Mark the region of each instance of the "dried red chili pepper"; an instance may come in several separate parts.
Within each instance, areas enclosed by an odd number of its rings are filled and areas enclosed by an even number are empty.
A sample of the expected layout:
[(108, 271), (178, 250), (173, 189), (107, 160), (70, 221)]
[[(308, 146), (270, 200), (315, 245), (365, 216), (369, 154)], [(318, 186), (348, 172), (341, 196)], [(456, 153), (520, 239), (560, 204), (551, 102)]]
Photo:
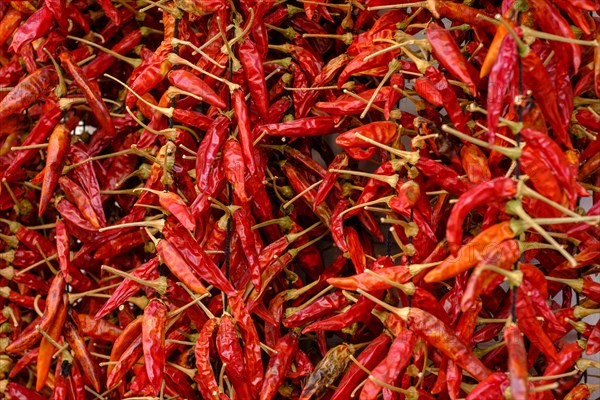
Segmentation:
[(274, 348), (276, 352), (270, 359), (267, 367), (265, 371), (262, 389), (260, 393), (260, 400), (270, 400), (274, 398), (285, 379), (286, 375), (290, 369), (298, 348), (298, 337), (294, 332), (290, 332), (279, 339)]
[(37, 70), (32, 74), (22, 80), (4, 97), (0, 103), (0, 119), (4, 120), (9, 116), (13, 114), (18, 113), (26, 109), (34, 102), (47, 92), (51, 88), (55, 86), (57, 82), (57, 76), (55, 70), (51, 67), (44, 67)]
[(481, 183), (461, 195), (458, 202), (454, 206), (447, 223), (446, 233), (446, 237), (453, 255), (456, 255), (462, 243), (463, 230), (462, 229), (463, 222), (470, 211), (480, 206), (485, 205), (495, 204), (499, 205), (511, 199), (516, 195), (517, 189), (517, 182), (509, 178), (500, 177), (487, 182)]
[(528, 397), (529, 388), (527, 379), (529, 375), (527, 365), (527, 360), (525, 346), (521, 332), (516, 324), (513, 323), (504, 329), (504, 338), (508, 351), (509, 356), (508, 363), (508, 368), (510, 375), (510, 380), (511, 396), (517, 399), (527, 399)]
[(164, 303), (158, 299), (154, 299), (149, 302), (144, 311), (142, 326), (142, 344), (147, 374), (149, 379), (152, 390), (155, 396), (160, 392), (162, 385), (166, 360), (165, 351), (165, 334), (167, 318), (167, 309)]
[(88, 80), (82, 68), (78, 66), (72, 54), (68, 52), (62, 52), (59, 57), (63, 66), (74, 79), (76, 83), (81, 89), (93, 113), (102, 129), (100, 134), (94, 135), (91, 148), (94, 148), (94, 143), (98, 143), (102, 138), (114, 138), (117, 134), (113, 122), (106, 105), (102, 99), (97, 83)]
[(383, 388), (376, 382), (378, 381), (393, 385), (393, 383), (407, 366), (410, 364), (413, 351), (417, 342), (417, 337), (411, 331), (406, 330), (394, 339), (389, 350), (387, 357), (378, 364), (372, 371), (361, 392), (361, 398), (368, 399), (376, 399)]
[(67, 320), (64, 325), (63, 333), (65, 338), (73, 352), (76, 359), (82, 367), (83, 372), (96, 391), (100, 391), (101, 384), (100, 371), (98, 364), (94, 362), (90, 353), (87, 348), (83, 338), (74, 324)]
[(450, 32), (441, 27), (436, 22), (428, 25), (426, 32), (427, 38), (431, 44), (433, 55), (439, 60), (442, 65), (463, 82), (466, 83), (472, 93), (477, 95), (477, 87), (479, 83), (479, 77), (477, 72), (473, 66), (463, 57)]
[(235, 326), (232, 317), (225, 313), (221, 318), (218, 329), (216, 340), (217, 349), (220, 357), (225, 366), (226, 373), (233, 386), (236, 393), (240, 398), (249, 399), (253, 398), (250, 389), (248, 380), (248, 372), (244, 360), (243, 351), (238, 339)]
[(325, 116), (301, 118), (292, 121), (277, 123), (272, 123), (263, 125), (258, 128), (259, 132), (265, 132), (269, 135), (278, 137), (283, 136), (295, 137), (302, 136), (318, 136), (325, 135), (337, 132), (336, 122), (333, 117)]

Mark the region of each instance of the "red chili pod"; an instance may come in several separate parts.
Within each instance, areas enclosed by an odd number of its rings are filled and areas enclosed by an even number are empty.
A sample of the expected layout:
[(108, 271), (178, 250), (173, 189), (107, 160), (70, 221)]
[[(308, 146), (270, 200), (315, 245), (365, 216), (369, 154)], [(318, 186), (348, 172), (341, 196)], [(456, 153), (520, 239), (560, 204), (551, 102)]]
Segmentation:
[(336, 139), (336, 144), (342, 147), (360, 147), (362, 148), (374, 146), (373, 145), (357, 137), (356, 135), (360, 134), (379, 143), (386, 144), (395, 141), (398, 136), (398, 127), (396, 123), (389, 121), (379, 121), (364, 125), (341, 134)]
[(165, 347), (165, 337), (167, 317), (167, 308), (163, 302), (157, 299), (154, 299), (149, 302), (144, 311), (142, 326), (142, 345), (147, 375), (152, 388), (153, 395), (157, 396), (161, 388), (163, 379), (166, 360)]

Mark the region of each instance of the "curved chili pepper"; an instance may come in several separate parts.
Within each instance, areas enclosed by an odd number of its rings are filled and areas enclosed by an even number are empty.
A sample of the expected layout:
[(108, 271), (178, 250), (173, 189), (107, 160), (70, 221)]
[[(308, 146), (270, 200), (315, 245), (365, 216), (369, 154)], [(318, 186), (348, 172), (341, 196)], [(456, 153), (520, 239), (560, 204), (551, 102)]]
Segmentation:
[(42, 5), (35, 13), (31, 14), (27, 20), (14, 33), (10, 47), (14, 52), (18, 54), (24, 46), (45, 35), (53, 26), (54, 19), (52, 14), (46, 5)]
[(29, 389), (26, 387), (14, 382), (7, 382), (6, 389), (4, 393), (9, 399), (22, 400), (41, 400), (46, 399), (36, 391)]
[(521, 332), (516, 324), (513, 323), (504, 330), (504, 338), (508, 351), (509, 356), (508, 361), (508, 368), (510, 375), (510, 380), (511, 396), (517, 399), (528, 399), (529, 386), (528, 385), (528, 373), (526, 352), (523, 338)]
[(19, 25), (24, 16), (20, 11), (10, 6), (9, 9), (3, 17), (0, 23), (0, 45), (4, 45), (4, 43), (8, 40), (15, 30)]
[(196, 166), (196, 182), (200, 190), (206, 190), (209, 182), (209, 176), (211, 173), (211, 166), (216, 157), (217, 153), (221, 148), (225, 142), (230, 120), (224, 114), (214, 119), (212, 124), (208, 129), (204, 138), (197, 151)]
[(48, 147), (45, 172), (43, 181), (38, 214), (43, 215), (58, 182), (66, 157), (71, 138), (69, 129), (65, 125), (61, 124), (55, 128), (50, 137)]
[[(370, 376), (374, 377), (378, 380), (392, 385), (395, 380), (410, 363), (412, 354), (418, 338), (411, 331), (406, 330), (394, 339), (389, 350), (387, 357), (378, 364), (372, 371)], [(376, 399), (383, 388), (372, 379), (368, 379), (361, 392), (361, 399)]]
[(554, 346), (543, 329), (536, 317), (537, 313), (526, 293), (525, 293), (519, 287), (517, 294), (517, 302), (516, 306), (517, 322), (520, 329), (535, 346), (547, 356), (549, 360), (554, 361), (558, 359), (558, 355)]
[(472, 93), (476, 94), (479, 81), (479, 75), (473, 66), (465, 59), (450, 32), (440, 26), (436, 23), (432, 23), (427, 26), (426, 35), (431, 45), (433, 54), (439, 62), (455, 76), (467, 85)]
[[(119, 358), (114, 360), (116, 363), (110, 371), (106, 383), (109, 388), (113, 387), (121, 381), (126, 375), (137, 361), (144, 353), (142, 345), (142, 336), (139, 335), (129, 344), (119, 356)], [(112, 358), (112, 352), (111, 354), (111, 360)]]
[(80, 334), (76, 326), (71, 323), (68, 320), (65, 324), (63, 333), (78, 362), (82, 365), (83, 372), (96, 391), (100, 391), (100, 387), (101, 383), (100, 378), (100, 369), (97, 363), (94, 362), (86, 346), (83, 338)]
[[(359, 114), (365, 110), (367, 102), (373, 97), (376, 89), (371, 89), (362, 91), (353, 96), (346, 94), (339, 96), (335, 101), (319, 102), (315, 103), (316, 108), (331, 115), (350, 115)], [(380, 107), (384, 106), (387, 99), (391, 96), (392, 88), (388, 86), (384, 86), (379, 91), (375, 97), (372, 104)], [(361, 97), (364, 101), (359, 100), (356, 96)]]
[(18, 113), (28, 108), (31, 104), (37, 100), (51, 88), (55, 86), (57, 82), (57, 75), (55, 70), (51, 67), (44, 67), (37, 70), (32, 74), (22, 80), (4, 97), (0, 103), (0, 120), (4, 120), (9, 116), (13, 114)]
[(230, 297), (228, 301), (244, 342), (244, 347), (245, 359), (250, 381), (249, 384), (251, 392), (254, 397), (258, 397), (263, 385), (263, 374), (260, 341), (257, 330), (251, 317), (242, 300), (238, 297)]
[(471, 210), (483, 205), (500, 204), (511, 199), (516, 195), (517, 189), (517, 182), (509, 178), (500, 177), (487, 182), (481, 183), (464, 193), (460, 196), (458, 201), (453, 207), (447, 223), (446, 233), (446, 237), (453, 255), (456, 255), (461, 245), (463, 233), (462, 227), (464, 220)]
[(360, 134), (380, 143), (387, 144), (396, 140), (398, 136), (398, 128), (396, 123), (388, 121), (380, 121), (363, 125), (359, 127), (343, 133), (336, 137), (336, 144), (342, 147), (369, 147), (373, 145), (356, 137), (356, 134)]
[[(311, 304), (293, 313), (283, 321), (283, 325), (288, 328), (292, 328), (297, 327), (307, 322), (329, 314), (344, 307), (348, 304), (348, 301), (341, 291), (336, 291), (327, 295), (326, 295), (315, 301)], [(287, 312), (294, 311), (288, 309)]]
[[(530, 5), (536, 22), (542, 30), (568, 38), (574, 39), (575, 37), (568, 22), (561, 16), (559, 11), (554, 8), (547, 0), (533, 0)], [(572, 61), (574, 73), (577, 73), (581, 62), (581, 50), (578, 44), (550, 41), (550, 44), (556, 53), (563, 54), (567, 54), (565, 60)]]
[(216, 341), (217, 349), (220, 357), (225, 366), (225, 370), (234, 388), (237, 395), (241, 398), (246, 399), (251, 399), (255, 397), (251, 395), (248, 379), (247, 369), (244, 363), (243, 351), (238, 339), (235, 326), (232, 318), (229, 314), (224, 314), (219, 324)]
[(294, 332), (290, 332), (279, 339), (274, 348), (276, 352), (270, 359), (265, 373), (261, 392), (260, 393), (260, 400), (272, 400), (283, 383), (287, 374), (290, 369), (298, 348), (298, 337)]
[(200, 97), (209, 104), (222, 109), (226, 108), (226, 104), (214, 91), (211, 87), (200, 78), (192, 73), (181, 69), (169, 71), (167, 77), (172, 84), (180, 89), (193, 93)]
[[(373, 57), (373, 53), (386, 48), (388, 45), (373, 45), (373, 46), (355, 56), (345, 67), (342, 71), (338, 79), (337, 84), (338, 89), (341, 89), (342, 85), (353, 75), (373, 75), (378, 76), (387, 73), (390, 62), (396, 58), (400, 51), (398, 50), (384, 52)], [(366, 61), (364, 60), (368, 57), (370, 58)]]
[(177, 278), (189, 288), (199, 294), (207, 293), (207, 290), (196, 275), (193, 272), (191, 268), (176, 248), (166, 240), (162, 239), (159, 239), (156, 245), (156, 250), (161, 260)]
[(333, 117), (325, 116), (301, 118), (292, 121), (268, 124), (263, 125), (258, 128), (259, 132), (265, 132), (269, 135), (278, 137), (283, 136), (295, 137), (304, 136), (318, 136), (336, 133), (338, 130), (335, 119)]
[(428, 282), (436, 282), (444, 280), (454, 276), (469, 269), (478, 263), (485, 257), (485, 253), (490, 246), (496, 246), (507, 240), (514, 238), (516, 234), (510, 222), (506, 221), (495, 225), (485, 230), (475, 237), (467, 244), (461, 247), (456, 256), (451, 256), (438, 266), (427, 274), (424, 279)]
[(506, 390), (509, 386), (509, 380), (507, 375), (502, 372), (494, 372), (485, 379), (479, 382), (477, 386), (467, 395), (467, 400), (493, 400), (503, 398)]
[(194, 379), (198, 384), (198, 388), (204, 399), (212, 399), (218, 396), (219, 392), (214, 373), (211, 366), (210, 359), (210, 344), (214, 331), (218, 324), (218, 320), (216, 318), (212, 318), (205, 323), (199, 331), (199, 335), (194, 350), (196, 367), (198, 371), (194, 378)]
[(158, 299), (154, 299), (149, 302), (144, 311), (142, 326), (142, 345), (148, 378), (155, 397), (160, 392), (163, 379), (166, 360), (165, 349), (165, 333), (167, 318), (167, 309), (164, 303)]
[(112, 120), (105, 103), (103, 101), (96, 83), (88, 80), (82, 68), (78, 66), (71, 53), (67, 52), (62, 52), (59, 57), (63, 66), (70, 74), (74, 79), (76, 83), (81, 89), (87, 101), (102, 130), (102, 135), (95, 135), (92, 144), (98, 141), (101, 137), (114, 138), (117, 134)]
[(477, 380), (481, 381), (488, 377), (491, 373), (466, 347), (456, 336), (452, 329), (432, 315), (417, 308), (411, 307), (406, 309), (406, 316), (402, 315), (414, 333), (420, 336), (443, 353)]
[(245, 189), (245, 174), (246, 168), (244, 152), (242, 147), (238, 141), (230, 137), (225, 143), (222, 150), (223, 160), (223, 165), (225, 172), (226, 179), (231, 184), (236, 195), (243, 203), (247, 203), (249, 199)]
[[(44, 388), (48, 376), (53, 353), (55, 349), (54, 345), (50, 343), (44, 336), (40, 344), (37, 362), (36, 390), (40, 391)], [(67, 312), (67, 303), (66, 296), (62, 295), (61, 304), (57, 306), (54, 316), (46, 331), (46, 332), (52, 339), (57, 340), (63, 329), (66, 320)]]
[(245, 40), (239, 45), (238, 52), (240, 61), (242, 65), (251, 96), (255, 103), (258, 113), (263, 121), (267, 121), (269, 114), (269, 100), (266, 82), (264, 78), (264, 70), (261, 62), (262, 58), (259, 53), (256, 45), (250, 40)]

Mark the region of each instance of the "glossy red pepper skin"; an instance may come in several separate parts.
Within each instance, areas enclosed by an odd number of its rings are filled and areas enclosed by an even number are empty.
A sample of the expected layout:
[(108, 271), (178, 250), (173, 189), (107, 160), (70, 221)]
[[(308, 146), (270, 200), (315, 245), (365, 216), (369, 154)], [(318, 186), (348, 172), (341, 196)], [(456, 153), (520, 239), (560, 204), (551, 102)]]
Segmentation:
[(200, 191), (208, 189), (209, 176), (211, 175), (211, 166), (216, 157), (217, 153), (221, 148), (225, 142), (228, 129), (231, 121), (225, 116), (221, 115), (214, 120), (212, 125), (208, 129), (204, 138), (197, 151), (196, 166), (196, 182)]
[(0, 102), (0, 120), (5, 120), (8, 116), (21, 112), (27, 108), (41, 96), (45, 94), (52, 87), (57, 83), (57, 76), (55, 70), (51, 67), (44, 67), (37, 70), (32, 74), (26, 77), (17, 84)]
[(276, 395), (279, 389), (285, 380), (287, 374), (291, 367), (298, 348), (298, 337), (294, 332), (290, 332), (277, 341), (274, 348), (277, 352), (270, 359), (265, 372), (264, 379), (260, 396), (260, 400), (272, 400)]
[[(379, 365), (372, 370), (371, 375), (381, 381), (392, 385), (406, 367), (410, 364), (412, 353), (417, 342), (417, 338), (410, 330), (406, 330), (396, 337), (392, 343), (386, 358), (379, 363)], [(383, 388), (371, 379), (368, 379), (361, 392), (360, 398), (367, 400), (375, 400)]]
[(198, 385), (198, 389), (204, 398), (209, 399), (215, 398), (219, 391), (216, 381), (215, 376), (210, 363), (210, 343), (215, 329), (218, 325), (218, 321), (216, 318), (212, 318), (205, 323), (200, 330), (194, 351), (196, 362), (197, 373), (194, 378)]
[(288, 328), (292, 328), (297, 327), (307, 322), (331, 313), (344, 307), (349, 302), (339, 290), (330, 294), (324, 296), (318, 300), (296, 312), (291, 315), (283, 321), (283, 325)]
[(484, 205), (499, 205), (513, 198), (517, 192), (517, 182), (509, 178), (500, 177), (477, 185), (463, 194), (453, 208), (447, 223), (446, 233), (446, 237), (453, 255), (456, 255), (462, 243), (462, 238), (463, 234), (462, 227), (464, 220), (471, 210)]
[(167, 318), (167, 309), (164, 303), (159, 300), (151, 300), (144, 310), (142, 326), (142, 343), (147, 375), (155, 396), (159, 393), (162, 385), (166, 360), (165, 349), (165, 334)]
[(480, 381), (478, 385), (468, 394), (467, 399), (472, 400), (482, 399), (485, 400), (493, 400), (503, 398), (506, 388), (509, 387), (509, 380), (506, 374), (502, 372), (496, 372), (491, 374), (484, 380)]
[(278, 137), (285, 136), (293, 137), (306, 136), (319, 136), (334, 133), (338, 131), (334, 117), (324, 116), (318, 116), (316, 117), (310, 117), (302, 118), (287, 122), (268, 124), (263, 125), (258, 128), (259, 132), (265, 132), (269, 135)]
[(446, 69), (447, 69), (455, 76), (467, 85), (473, 94), (477, 94), (477, 87), (479, 83), (479, 75), (475, 69), (462, 55), (450, 32), (441, 27), (436, 22), (428, 25), (426, 32), (427, 37), (432, 47), (432, 51), (434, 55)]
[(14, 52), (18, 54), (24, 46), (45, 35), (53, 26), (54, 19), (52, 14), (48, 8), (44, 5), (34, 13), (29, 16), (29, 17), (14, 33), (10, 47)]
[(191, 290), (201, 295), (207, 293), (207, 290), (198, 277), (193, 272), (191, 268), (176, 248), (171, 243), (166, 240), (159, 240), (156, 246), (156, 250), (160, 258), (174, 275)]
[(248, 380), (248, 372), (244, 362), (243, 351), (238, 339), (233, 319), (230, 315), (224, 314), (219, 324), (216, 340), (217, 349), (220, 357), (225, 366), (225, 370), (236, 392), (241, 398), (248, 399), (256, 398), (251, 393)]
[(226, 108), (226, 104), (215, 92), (210, 85), (209, 85), (200, 78), (192, 73), (181, 69), (177, 69), (169, 72), (167, 76), (170, 82), (175, 86), (182, 90), (190, 92), (200, 97), (209, 104), (221, 109)]
[(96, 152), (95, 146), (103, 140), (116, 137), (117, 133), (106, 105), (102, 99), (97, 83), (93, 81), (89, 81), (81, 67), (78, 66), (72, 54), (68, 52), (62, 52), (59, 57), (62, 65), (74, 79), (76, 83), (81, 89), (96, 119), (102, 129), (102, 133), (94, 136), (91, 144), (90, 154)]
[(506, 328), (504, 332), (504, 338), (509, 353), (508, 368), (510, 375), (510, 379), (511, 395), (516, 399), (528, 399), (529, 386), (527, 378), (528, 378), (529, 374), (527, 366), (527, 359), (525, 347), (522, 335), (517, 325), (513, 323)]
[(258, 49), (254, 42), (250, 40), (244, 40), (239, 46), (238, 52), (240, 60), (244, 69), (244, 73), (252, 99), (254, 100), (258, 113), (263, 121), (267, 121), (269, 114), (269, 100), (266, 82), (264, 78), (264, 69), (262, 65), (262, 58), (259, 53)]
[(75, 357), (81, 366), (82, 366), (83, 372), (87, 378), (91, 383), (96, 391), (100, 391), (101, 383), (101, 377), (100, 368), (97, 363), (93, 360), (91, 355), (86, 346), (85, 341), (75, 325), (69, 321), (65, 322), (65, 323), (63, 332), (66, 340), (74, 353)]

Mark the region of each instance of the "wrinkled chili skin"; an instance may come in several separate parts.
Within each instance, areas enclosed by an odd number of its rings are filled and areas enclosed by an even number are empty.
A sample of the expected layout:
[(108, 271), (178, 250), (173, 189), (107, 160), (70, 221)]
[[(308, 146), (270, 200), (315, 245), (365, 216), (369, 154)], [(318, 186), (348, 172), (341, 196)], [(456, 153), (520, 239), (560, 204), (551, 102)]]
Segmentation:
[(279, 388), (282, 384), (293, 362), (298, 346), (298, 337), (294, 332), (290, 332), (278, 340), (274, 348), (278, 352), (270, 358), (268, 365), (265, 371), (264, 379), (262, 389), (260, 395), (260, 400), (272, 400), (276, 395)]

